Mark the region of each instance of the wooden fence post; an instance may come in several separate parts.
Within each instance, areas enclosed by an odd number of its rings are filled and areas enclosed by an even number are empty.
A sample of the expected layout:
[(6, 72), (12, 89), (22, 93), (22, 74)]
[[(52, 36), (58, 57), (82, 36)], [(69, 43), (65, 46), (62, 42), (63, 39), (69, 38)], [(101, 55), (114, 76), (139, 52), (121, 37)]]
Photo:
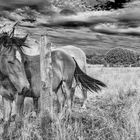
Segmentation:
[(47, 111), (51, 116), (52, 106), (52, 73), (51, 56), (51, 45), (48, 40), (46, 35), (42, 35), (41, 38), (40, 55), (40, 65), (41, 81), (41, 91), (40, 89), (41, 93), (40, 95), (41, 101), (40, 99), (41, 103), (41, 115), (43, 115), (43, 113)]
[[(52, 139), (53, 135), (53, 128), (52, 124), (53, 118), (53, 105), (52, 100), (53, 102), (52, 91), (52, 72), (51, 55), (51, 45), (48, 40), (46, 35), (42, 35), (41, 37), (40, 56), (40, 67), (41, 85), (40, 94), (41, 110), (40, 114), (41, 124), (42, 136), (43, 140), (45, 140)], [(51, 133), (52, 135), (49, 134)]]

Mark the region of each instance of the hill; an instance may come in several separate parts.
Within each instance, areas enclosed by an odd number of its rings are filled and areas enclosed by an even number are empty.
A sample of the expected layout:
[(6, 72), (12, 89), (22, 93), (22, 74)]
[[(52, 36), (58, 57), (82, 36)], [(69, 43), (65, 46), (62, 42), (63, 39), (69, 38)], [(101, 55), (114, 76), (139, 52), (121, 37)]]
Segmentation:
[[(77, 13), (77, 15), (71, 16), (68, 18), (78, 21), (77, 24), (75, 21), (74, 24), (78, 26), (77, 27), (73, 26), (69, 27), (62, 26), (52, 27), (47, 26), (46, 24), (50, 20), (54, 21), (59, 18), (60, 14), (59, 15), (60, 10), (59, 8), (54, 6), (50, 6), (50, 10), (48, 7), (48, 15), (43, 15), (36, 11), (26, 7), (17, 9), (16, 10), (12, 12), (6, 11), (5, 14), (5, 18), (1, 17), (0, 22), (1, 20), (1, 30), (3, 30), (3, 25), (8, 24), (15, 23), (12, 21), (20, 21), (23, 27), (19, 26), (16, 28), (16, 32), (17, 36), (22, 36), (26, 33), (29, 33), (29, 38), (28, 40), (34, 39), (38, 41), (37, 46), (39, 42), (39, 35), (42, 34), (47, 33), (50, 39), (53, 44), (53, 46), (58, 47), (66, 45), (73, 45), (79, 47), (85, 51), (87, 55), (100, 54), (104, 54), (109, 50), (116, 47), (120, 47), (134, 50), (138, 52), (140, 52), (139, 41), (139, 36), (133, 36), (128, 34), (126, 35), (122, 35), (109, 32), (108, 34), (103, 34), (103, 30), (100, 34), (98, 29), (97, 31), (93, 30), (92, 31), (92, 26), (88, 24), (92, 24), (95, 28), (94, 21), (98, 24), (98, 20), (100, 20), (104, 18), (109, 15), (121, 15), (121, 13), (126, 13), (124, 12), (129, 10), (133, 12), (133, 8), (137, 5), (139, 5), (137, 1), (136, 2), (132, 4), (128, 4), (131, 6), (125, 6), (128, 7), (121, 10), (106, 11), (102, 11), (82, 12)], [(112, 19), (111, 23), (114, 19), (114, 23), (116, 20), (116, 23), (106, 24), (99, 25), (99, 28), (104, 29), (107, 27), (112, 31), (116, 32), (116, 30), (121, 30), (127, 29), (128, 31), (128, 25), (126, 25), (127, 21), (128, 21), (130, 21), (127, 23), (134, 24), (129, 20), (128, 19), (126, 14), (125, 17), (126, 21), (122, 21), (124, 25), (123, 26), (119, 25), (118, 21), (112, 17), (108, 20)], [(87, 25), (86, 27), (77, 25), (78, 23), (82, 25), (81, 22), (83, 20), (89, 20)], [(138, 18), (137, 14), (134, 19), (134, 21)], [(123, 15), (119, 20), (124, 19)], [(136, 31), (140, 30), (136, 28)], [(12, 5), (17, 6), (18, 4)], [(137, 24), (139, 21), (138, 19)], [(52, 23), (49, 24), (53, 24), (53, 21)], [(109, 19), (104, 19), (107, 20)], [(80, 21), (77, 20), (82, 20)], [(103, 18), (102, 17), (103, 14)]]

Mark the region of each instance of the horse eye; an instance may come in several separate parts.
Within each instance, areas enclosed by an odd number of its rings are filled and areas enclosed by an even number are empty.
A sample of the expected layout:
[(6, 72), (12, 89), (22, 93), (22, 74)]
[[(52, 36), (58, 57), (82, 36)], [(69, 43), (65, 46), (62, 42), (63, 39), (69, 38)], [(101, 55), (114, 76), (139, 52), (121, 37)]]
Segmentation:
[(13, 65), (14, 63), (12, 61), (8, 61), (8, 63)]

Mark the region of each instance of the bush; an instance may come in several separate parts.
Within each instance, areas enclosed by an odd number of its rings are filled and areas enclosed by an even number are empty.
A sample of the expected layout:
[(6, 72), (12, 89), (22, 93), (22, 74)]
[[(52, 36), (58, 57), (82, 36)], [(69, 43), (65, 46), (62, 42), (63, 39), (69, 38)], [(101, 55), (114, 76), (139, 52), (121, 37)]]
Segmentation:
[(106, 58), (104, 58), (107, 63), (112, 65), (113, 64), (125, 65), (129, 65), (137, 63), (138, 59), (138, 54), (134, 53), (133, 51), (121, 48), (116, 48), (112, 49), (108, 52), (107, 53), (105, 57)]
[(104, 56), (102, 55), (89, 55), (85, 56), (87, 57), (87, 63), (90, 64), (102, 64), (106, 65), (106, 61), (104, 60)]

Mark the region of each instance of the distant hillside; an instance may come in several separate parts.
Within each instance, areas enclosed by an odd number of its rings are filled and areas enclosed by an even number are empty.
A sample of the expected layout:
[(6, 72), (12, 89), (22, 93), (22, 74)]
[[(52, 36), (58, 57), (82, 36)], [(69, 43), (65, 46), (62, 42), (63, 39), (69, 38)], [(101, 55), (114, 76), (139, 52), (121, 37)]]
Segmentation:
[[(140, 44), (139, 37), (127, 35), (119, 35), (121, 34), (115, 35), (107, 35), (100, 33), (96, 32), (93, 30), (91, 30), (91, 26), (89, 27), (62, 27), (64, 26), (51, 27), (43, 26), (43, 24), (40, 24), (40, 26), (36, 26), (38, 22), (42, 22), (45, 26), (46, 24), (48, 19), (52, 19), (50, 15), (54, 15), (54, 19), (58, 16), (61, 9), (60, 8), (57, 4), (58, 1), (53, 0), (53, 6), (48, 4), (50, 6), (50, 10), (48, 7), (48, 15), (44, 15), (28, 7), (16, 8), (22, 5), (22, 3), (18, 4), (12, 3), (12, 6), (15, 6), (16, 10), (14, 12), (10, 11), (11, 12), (6, 13), (4, 18), (0, 18), (1, 22), (0, 23), (1, 28), (4, 24), (9, 23), (7, 24), (12, 23), (13, 25), (13, 21), (19, 21), (26, 26), (22, 27), (17, 27), (16, 31), (17, 35), (21, 35), (22, 37), (22, 34), (29, 33), (29, 40), (33, 38), (37, 40), (38, 42), (40, 38), (37, 36), (47, 32), (49, 37), (51, 41), (54, 45), (56, 47), (60, 47), (66, 45), (73, 45), (78, 47), (82, 49), (86, 52), (87, 55), (92, 55), (96, 54), (97, 55), (104, 54), (109, 50), (116, 47), (120, 47), (134, 50), (138, 52), (140, 52)], [(114, 12), (117, 16), (118, 12), (121, 15), (125, 10), (120, 11), (119, 9), (117, 12), (114, 10), (112, 11), (96, 11), (80, 13), (77, 17), (72, 18), (78, 20), (76, 19), (84, 20), (88, 19), (91, 23), (95, 21), (96, 18), (98, 24), (98, 18), (102, 15), (107, 15)], [(76, 7), (81, 0), (68, 0), (63, 3), (65, 1), (63, 0), (59, 0), (60, 4), (67, 5), (68, 1), (72, 2), (68, 4), (70, 4)], [(38, 2), (33, 0), (32, 0), (31, 5), (31, 7), (36, 5), (37, 4), (34, 5), (34, 2)], [(133, 11), (133, 7), (131, 4), (131, 8), (128, 4), (127, 6), (131, 9), (130, 11)], [(136, 14), (136, 18), (140, 15)], [(112, 27), (111, 23), (108, 27)], [(117, 26), (118, 28), (114, 28), (117, 30), (120, 27)], [(127, 29), (127, 26), (124, 26), (125, 29)], [(137, 5), (136, 1), (134, 4)], [(92, 1), (88, 0), (90, 1), (88, 2), (94, 2)], [(7, 15), (8, 17), (10, 19), (7, 19)], [(132, 23), (131, 21), (128, 23)], [(70, 19), (72, 19), (71, 16)], [(9, 5), (11, 4), (10, 2)], [(103, 16), (106, 17), (108, 16)]]

